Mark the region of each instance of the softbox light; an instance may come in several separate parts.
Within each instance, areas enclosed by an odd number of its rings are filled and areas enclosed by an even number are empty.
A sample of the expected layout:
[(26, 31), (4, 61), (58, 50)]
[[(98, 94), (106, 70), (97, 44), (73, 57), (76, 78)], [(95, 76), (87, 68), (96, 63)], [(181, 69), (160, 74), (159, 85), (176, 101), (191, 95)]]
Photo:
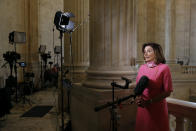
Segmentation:
[(25, 43), (26, 41), (26, 33), (24, 32), (20, 32), (14, 31), (10, 33), (9, 34), (9, 43)]
[(61, 46), (55, 46), (54, 51), (55, 54), (60, 54), (61, 52)]
[(71, 32), (74, 28), (74, 23), (71, 21), (70, 20), (71, 17), (75, 17), (74, 16), (72, 13), (68, 12), (62, 13), (64, 12), (58, 11), (57, 11), (55, 15), (54, 22), (55, 25), (57, 30), (64, 32)]

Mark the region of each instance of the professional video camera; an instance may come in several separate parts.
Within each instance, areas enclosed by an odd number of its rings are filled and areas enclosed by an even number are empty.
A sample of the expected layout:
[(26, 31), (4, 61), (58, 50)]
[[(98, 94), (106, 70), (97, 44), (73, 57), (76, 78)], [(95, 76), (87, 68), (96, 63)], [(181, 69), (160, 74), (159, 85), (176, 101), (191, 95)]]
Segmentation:
[(17, 53), (13, 51), (8, 51), (4, 54), (3, 55), (4, 60), (8, 62), (8, 63), (12, 63), (17, 60), (21, 58), (20, 54)]

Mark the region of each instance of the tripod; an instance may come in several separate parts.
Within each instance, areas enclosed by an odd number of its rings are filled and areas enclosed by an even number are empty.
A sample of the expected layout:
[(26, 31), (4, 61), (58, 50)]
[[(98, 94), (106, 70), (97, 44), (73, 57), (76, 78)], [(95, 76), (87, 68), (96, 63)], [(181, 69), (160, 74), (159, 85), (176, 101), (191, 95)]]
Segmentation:
[[(40, 67), (41, 71), (40, 77), (41, 83), (41, 88), (43, 88), (43, 65), (42, 61), (43, 61), (41, 57), (41, 66), (40, 64), (41, 69)], [(40, 56), (41, 56), (41, 55), (40, 54)]]
[(31, 88), (30, 85), (31, 87), (30, 83), (28, 83), (25, 79), (25, 67), (27, 66), (21, 66), (23, 70), (23, 87), (22, 92), (23, 104), (25, 104), (26, 100), (30, 106), (31, 104), (31, 103), (30, 99), (27, 99), (26, 97), (26, 93), (32, 94), (30, 93), (32, 93), (32, 89), (29, 88)]
[[(17, 76), (17, 68), (16, 63), (17, 65), (17, 59), (20, 59), (20, 54), (16, 53), (16, 44), (14, 44), (15, 47), (15, 51), (8, 51), (4, 54), (3, 55), (4, 59), (8, 62), (6, 63), (9, 63), (10, 69), (10, 75), (6, 80), (6, 87), (8, 90), (10, 94), (14, 93), (12, 92), (12, 88), (15, 87), (15, 102), (18, 102), (18, 91)], [(12, 74), (13, 69), (14, 67), (15, 74), (15, 78)]]

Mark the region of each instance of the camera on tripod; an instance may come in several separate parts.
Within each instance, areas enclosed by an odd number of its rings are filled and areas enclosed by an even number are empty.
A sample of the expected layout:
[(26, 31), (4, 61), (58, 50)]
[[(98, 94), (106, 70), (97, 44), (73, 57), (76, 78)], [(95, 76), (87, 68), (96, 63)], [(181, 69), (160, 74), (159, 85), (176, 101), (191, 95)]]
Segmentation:
[(44, 61), (47, 61), (48, 58), (52, 58), (51, 57), (50, 53), (43, 53), (42, 52), (41, 57)]
[(12, 62), (16, 61), (21, 58), (20, 54), (17, 53), (13, 51), (8, 51), (4, 54), (3, 55), (4, 60), (10, 63), (14, 63)]

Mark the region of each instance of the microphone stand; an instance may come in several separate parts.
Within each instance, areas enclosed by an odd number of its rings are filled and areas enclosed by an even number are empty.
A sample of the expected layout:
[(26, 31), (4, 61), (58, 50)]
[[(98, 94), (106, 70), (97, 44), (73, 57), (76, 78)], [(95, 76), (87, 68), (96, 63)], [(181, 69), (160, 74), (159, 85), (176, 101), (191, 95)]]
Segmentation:
[[(119, 104), (124, 101), (130, 98), (134, 98), (135, 100), (136, 96), (138, 96), (142, 94), (145, 88), (147, 88), (147, 86), (149, 82), (149, 78), (146, 76), (142, 76), (137, 84), (135, 89), (134, 90), (134, 94), (132, 94), (130, 95), (115, 101), (109, 102), (106, 103), (106, 104), (99, 106), (98, 106), (94, 108), (95, 112), (96, 112), (105, 108), (113, 105), (114, 104)], [(114, 86), (119, 87), (123, 87), (122, 89), (127, 89), (125, 88), (124, 87), (117, 84), (114, 82), (112, 82), (111, 85)], [(131, 82), (131, 81), (125, 78), (121, 78), (124, 80), (126, 80), (126, 82), (125, 87), (127, 84), (127, 82)]]
[(117, 131), (117, 121), (118, 117), (116, 109), (117, 106), (114, 104), (119, 104), (124, 101), (132, 97), (136, 98), (135, 97), (135, 95), (130, 95), (115, 101), (114, 98), (114, 87), (117, 87), (123, 89), (127, 89), (129, 84), (130, 82), (131, 84), (131, 81), (123, 77), (121, 78), (126, 81), (126, 82), (125, 86), (123, 86), (116, 84), (117, 83), (113, 81), (111, 84), (112, 86), (112, 102), (107, 102), (106, 104), (99, 106), (98, 106), (94, 108), (95, 112), (99, 111), (107, 107), (110, 107), (111, 105), (110, 111), (111, 115), (112, 127), (112, 131)]
[(111, 114), (112, 126), (112, 131), (117, 131), (117, 113), (115, 111), (116, 107), (114, 103), (114, 85), (112, 87), (112, 103), (114, 104), (110, 105), (112, 106), (110, 110)]

